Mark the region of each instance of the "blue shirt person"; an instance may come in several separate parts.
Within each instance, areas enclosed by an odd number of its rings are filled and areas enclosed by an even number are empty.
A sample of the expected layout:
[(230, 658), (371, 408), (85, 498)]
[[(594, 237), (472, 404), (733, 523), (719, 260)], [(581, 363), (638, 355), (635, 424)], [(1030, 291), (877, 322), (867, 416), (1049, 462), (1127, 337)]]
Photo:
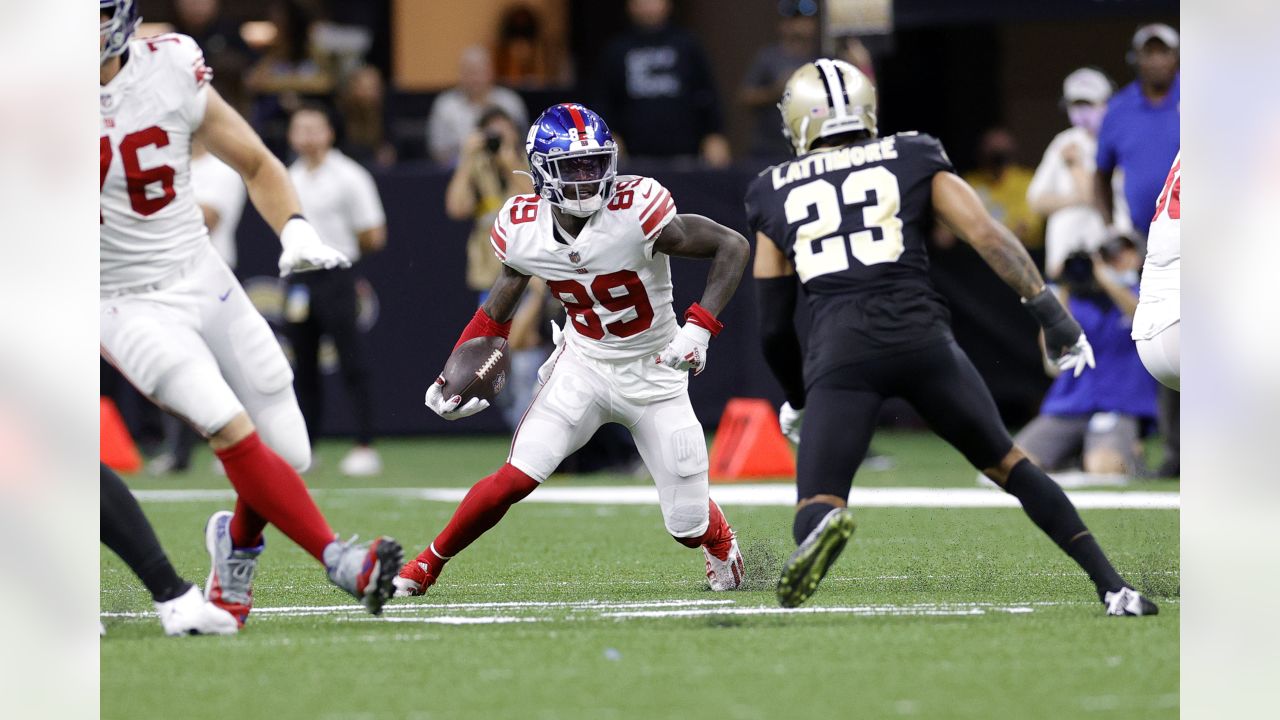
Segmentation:
[(1114, 224), (1114, 206), (1110, 189), (1113, 173), (1118, 167), (1123, 173), (1123, 185), (1133, 227), (1145, 237), (1154, 213), (1157, 199), (1170, 166), (1180, 147), (1180, 81), (1178, 71), (1178, 32), (1166, 25), (1154, 24), (1141, 27), (1133, 38), (1133, 54), (1139, 78), (1111, 98), (1099, 132), (1096, 161), (1095, 198), (1105, 219)]

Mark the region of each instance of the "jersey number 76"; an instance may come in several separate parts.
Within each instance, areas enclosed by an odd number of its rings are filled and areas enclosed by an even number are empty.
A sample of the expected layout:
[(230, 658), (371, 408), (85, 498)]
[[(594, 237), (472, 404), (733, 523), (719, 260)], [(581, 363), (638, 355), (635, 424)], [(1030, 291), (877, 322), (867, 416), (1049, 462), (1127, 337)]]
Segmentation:
[[(903, 224), (899, 216), (901, 196), (897, 178), (886, 168), (878, 166), (849, 173), (838, 190), (829, 180), (820, 178), (796, 187), (789, 192), (784, 204), (786, 219), (789, 224), (805, 221), (811, 216), (810, 207), (815, 208), (817, 216), (797, 228), (794, 246), (794, 265), (802, 283), (814, 277), (847, 270), (850, 266), (850, 255), (865, 266), (896, 261), (904, 253)], [(863, 229), (847, 235), (838, 234), (844, 218), (842, 206), (861, 207)]]

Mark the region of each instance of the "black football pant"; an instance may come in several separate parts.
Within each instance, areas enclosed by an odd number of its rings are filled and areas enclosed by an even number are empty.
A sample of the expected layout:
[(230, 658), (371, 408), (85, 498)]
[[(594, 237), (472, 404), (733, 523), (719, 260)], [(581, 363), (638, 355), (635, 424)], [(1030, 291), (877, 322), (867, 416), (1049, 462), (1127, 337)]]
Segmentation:
[(847, 499), (855, 472), (867, 453), (883, 400), (889, 397), (902, 397), (918, 412), (936, 434), (958, 449), (977, 470), (997, 466), (1014, 444), (1000, 417), (993, 398), (975, 367), (953, 340), (848, 365), (819, 378), (807, 391), (805, 415), (798, 452), (797, 491), (800, 500), (824, 493)]
[(179, 596), (189, 588), (190, 584), (182, 580), (174, 569), (137, 501), (120, 478), (104, 464), (100, 464), (100, 529), (101, 541), (120, 557), (146, 586), (156, 602), (164, 602)]
[(372, 414), (372, 399), (369, 385), (370, 371), (364, 339), (357, 326), (356, 270), (348, 268), (301, 273), (291, 278), (290, 292), (298, 285), (304, 285), (309, 296), (308, 312), (299, 322), (287, 322), (287, 334), (295, 355), (295, 389), (310, 437), (314, 441), (321, 425), (324, 408), (321, 373), (318, 356), (321, 338), (326, 335), (331, 338), (336, 349), (341, 373), (353, 411), (356, 424), (356, 441), (362, 445), (373, 441)]

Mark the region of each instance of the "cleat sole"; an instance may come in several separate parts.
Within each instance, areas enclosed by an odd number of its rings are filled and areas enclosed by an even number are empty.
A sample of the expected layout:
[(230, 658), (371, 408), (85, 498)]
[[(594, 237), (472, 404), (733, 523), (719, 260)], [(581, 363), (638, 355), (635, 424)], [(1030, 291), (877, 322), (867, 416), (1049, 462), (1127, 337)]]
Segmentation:
[(393, 581), (403, 563), (403, 550), (399, 543), (392, 539), (383, 537), (379, 539), (376, 551), (378, 562), (377, 576), (374, 588), (366, 593), (361, 602), (372, 615), (380, 615), (384, 604), (392, 597), (396, 590)]
[(777, 585), (777, 596), (779, 604), (785, 608), (798, 607), (812, 596), (832, 565), (840, 555), (856, 529), (856, 522), (851, 511), (845, 509), (830, 521), (812, 545), (798, 549), (785, 563)]

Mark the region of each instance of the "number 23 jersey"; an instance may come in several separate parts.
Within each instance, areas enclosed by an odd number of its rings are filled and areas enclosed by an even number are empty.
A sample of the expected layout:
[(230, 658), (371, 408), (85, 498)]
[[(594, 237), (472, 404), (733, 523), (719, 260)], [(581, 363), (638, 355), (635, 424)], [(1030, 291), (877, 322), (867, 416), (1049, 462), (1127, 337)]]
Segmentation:
[(557, 227), (552, 215), (553, 206), (534, 194), (511, 197), (499, 211), (489, 238), (500, 261), (521, 274), (544, 278), (551, 294), (565, 305), (567, 316), (565, 327), (566, 341), (580, 354), (594, 360), (612, 363), (651, 359), (665, 348), (679, 327), (672, 306), (672, 286), (668, 256), (654, 251), (655, 239), (677, 213), (670, 192), (650, 177), (619, 176), (612, 201), (590, 217), (575, 239)]
[(191, 136), (203, 122), (211, 74), (196, 43), (186, 35), (169, 34), (129, 42), (127, 60), (117, 75), (100, 90), (100, 169), (101, 173), (100, 280), (102, 290), (144, 285), (161, 280), (181, 267), (208, 243), (207, 232), (190, 184)]
[(934, 226), (931, 187), (935, 173), (955, 171), (940, 143), (933, 136), (902, 133), (882, 138), (870, 138), (839, 147), (818, 150), (766, 170), (749, 185), (745, 208), (753, 237), (761, 232), (774, 242), (794, 266), (810, 305), (814, 326), (809, 334), (805, 373), (807, 383), (841, 364), (892, 354), (950, 338), (948, 306), (930, 283), (927, 244)]

